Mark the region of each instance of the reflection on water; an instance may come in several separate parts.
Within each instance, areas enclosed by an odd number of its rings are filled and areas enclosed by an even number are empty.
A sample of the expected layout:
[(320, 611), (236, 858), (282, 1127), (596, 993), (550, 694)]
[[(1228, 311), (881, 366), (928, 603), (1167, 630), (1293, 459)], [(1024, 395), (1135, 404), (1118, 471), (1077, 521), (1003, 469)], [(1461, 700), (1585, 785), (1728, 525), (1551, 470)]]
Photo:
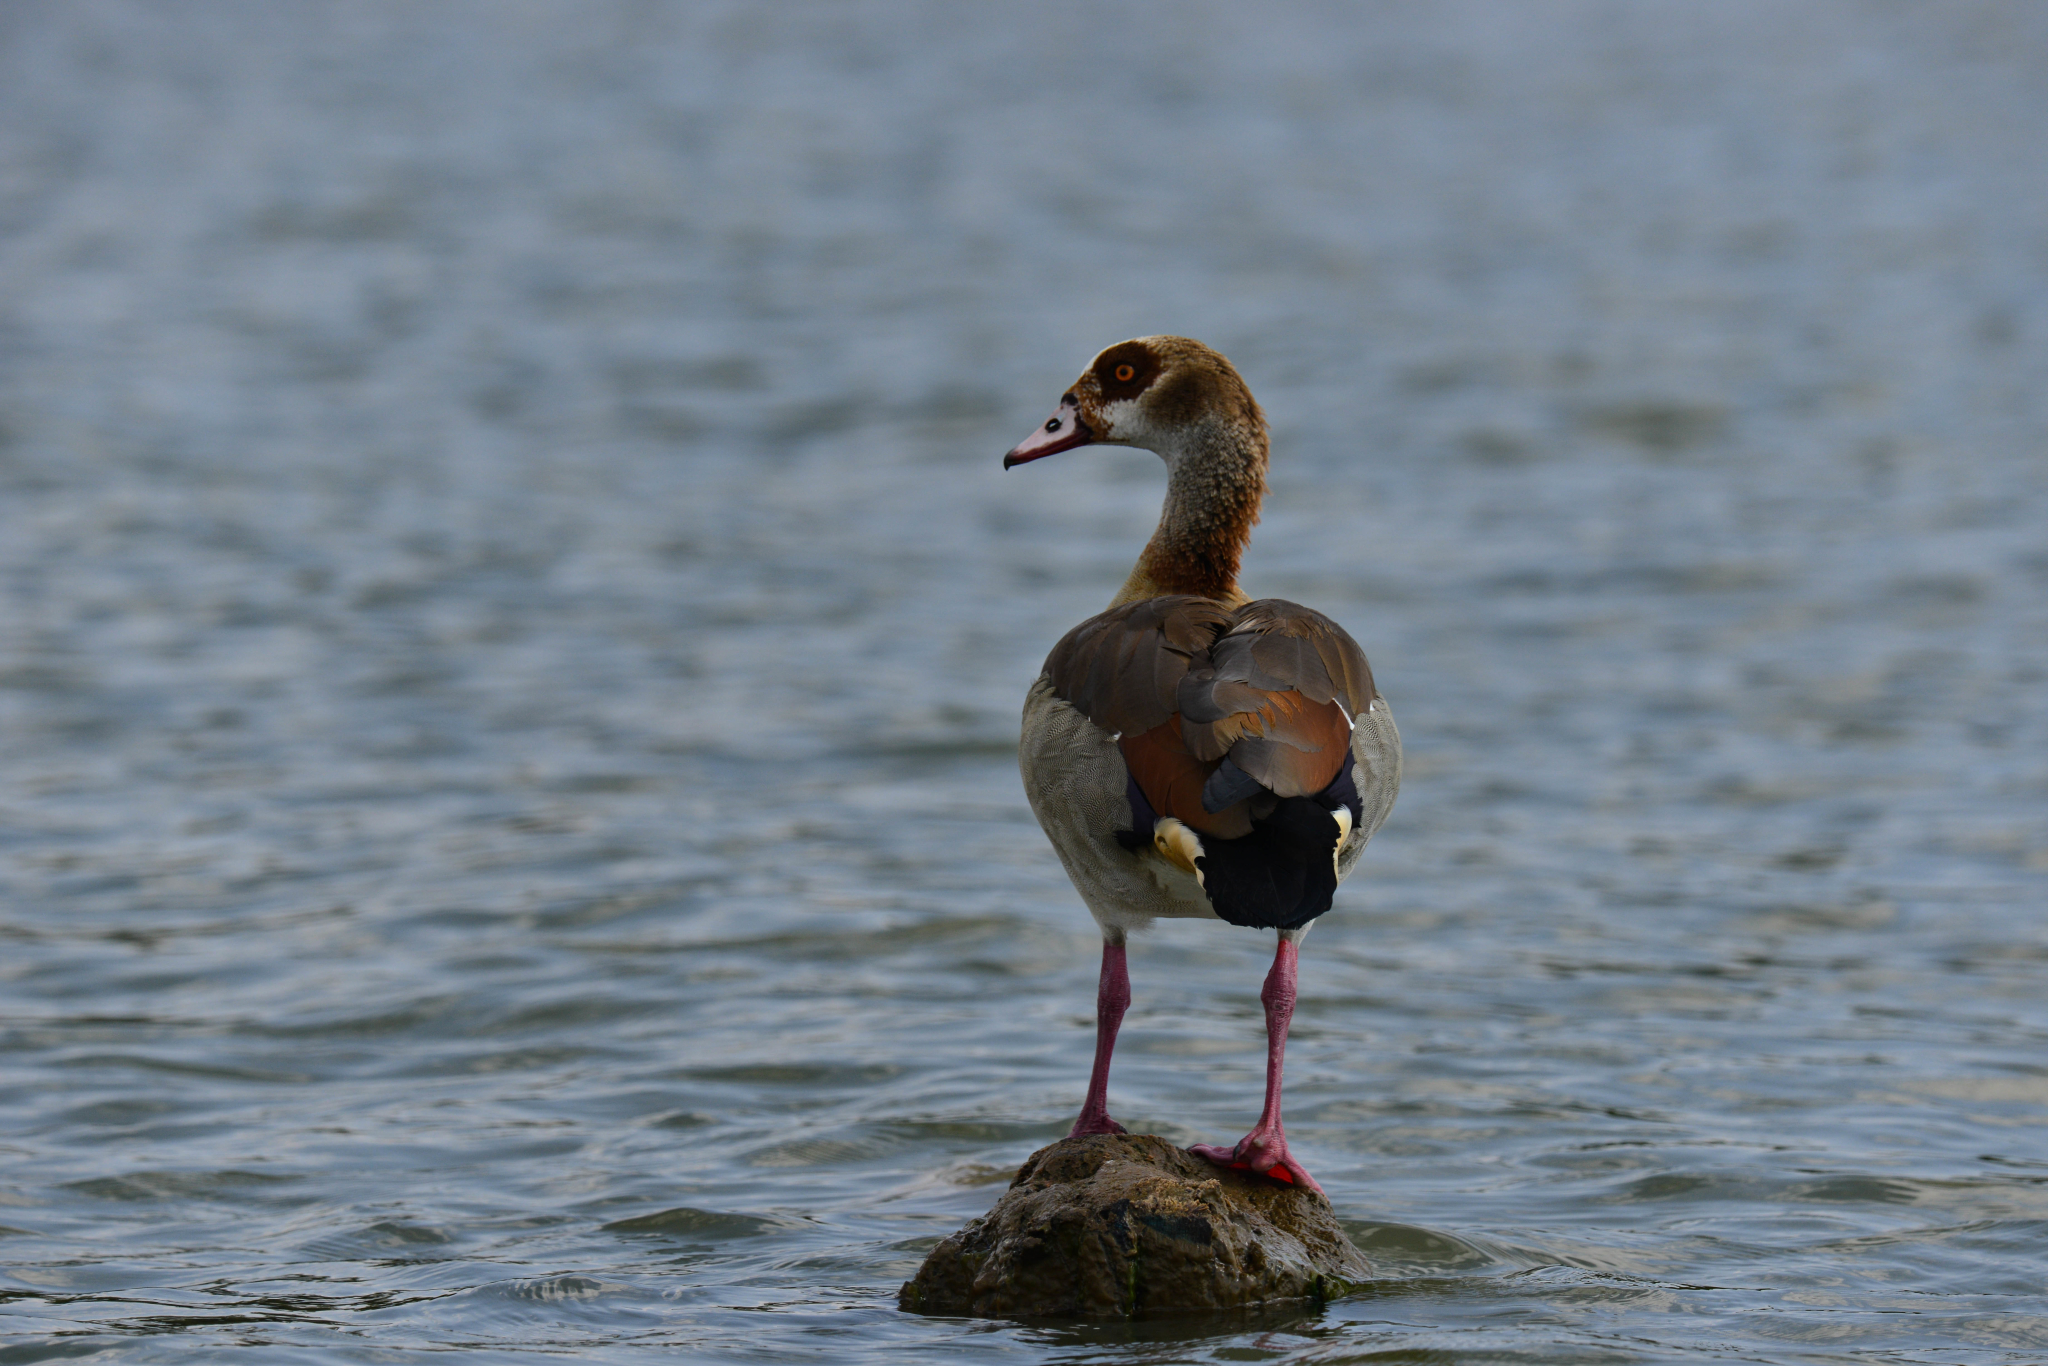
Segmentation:
[[(2029, 1359), (2043, 1352), (2048, 855), (2048, 498), (2041, 52), (2048, 21), (2027, 5), (1231, 7), (1051, 6), (966, 23), (949, 7), (147, 7), (107, 1), (0, 13), (0, 1115), (5, 1359), (188, 1360), (240, 1344), (325, 1362), (455, 1349), (480, 1360), (1541, 1361)], [(1320, 1316), (1094, 1327), (951, 1323), (897, 1315), (894, 1286), (1073, 1115), (1092, 1046), (1093, 930), (1024, 807), (1012, 756), (1022, 692), (1053, 640), (1110, 596), (1157, 513), (1160, 470), (1139, 452), (1084, 454), (1002, 475), (996, 462), (1099, 345), (1154, 330), (1197, 334), (1234, 356), (1276, 423), (1274, 489), (1246, 582), (1330, 611), (1362, 639), (1401, 715), (1411, 761), (1400, 809), (1307, 947), (1291, 1060), (1290, 1131), (1384, 1277)], [(1241, 1133), (1259, 1097), (1261, 940), (1212, 925), (1167, 925), (1140, 941), (1113, 1102), (1124, 1120), (1187, 1143)]]

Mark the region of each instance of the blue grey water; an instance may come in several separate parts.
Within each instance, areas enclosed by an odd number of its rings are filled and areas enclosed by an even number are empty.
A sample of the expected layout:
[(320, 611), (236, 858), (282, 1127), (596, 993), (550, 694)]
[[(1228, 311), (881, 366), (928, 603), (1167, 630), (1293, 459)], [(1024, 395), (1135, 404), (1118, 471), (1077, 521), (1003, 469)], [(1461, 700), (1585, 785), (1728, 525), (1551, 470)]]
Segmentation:
[[(0, 9), (0, 1362), (385, 1361), (1050, 1362), (2041, 1362), (2048, 1335), (2048, 8), (2015, 3), (882, 4), (16, 3)], [(1102, 344), (1152, 331), (1198, 335), (1235, 358), (1274, 420), (1273, 488), (1246, 582), (1331, 612), (1365, 644), (1408, 740), (1407, 786), (1390, 822), (1307, 945), (1291, 1059), (1290, 1134), (1383, 1277), (1320, 1314), (1087, 1328), (924, 1319), (895, 1311), (895, 1286), (1077, 1110), (1091, 1051), (1096, 934), (1026, 809), (1013, 764), (1020, 698), (1052, 642), (1107, 601), (1156, 516), (1162, 471), (1141, 451), (1085, 451), (1004, 475), (997, 464)], [(1182, 922), (1142, 937), (1112, 1096), (1121, 1119), (1182, 1141), (1234, 1139), (1258, 1109), (1265, 935)]]

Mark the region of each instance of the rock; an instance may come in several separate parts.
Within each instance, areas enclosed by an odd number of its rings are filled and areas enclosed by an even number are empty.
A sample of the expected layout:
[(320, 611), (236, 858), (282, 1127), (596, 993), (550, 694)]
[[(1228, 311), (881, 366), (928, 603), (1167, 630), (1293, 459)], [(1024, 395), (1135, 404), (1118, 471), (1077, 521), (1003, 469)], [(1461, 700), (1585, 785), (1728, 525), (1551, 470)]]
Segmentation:
[(1029, 1157), (996, 1207), (938, 1245), (898, 1295), (901, 1309), (925, 1314), (991, 1317), (1123, 1318), (1138, 1314), (1191, 1313), (1332, 1300), (1373, 1274), (1370, 1264), (1343, 1234), (1326, 1199), (1305, 1190), (1215, 1166), (1153, 1135), (1069, 1137)]

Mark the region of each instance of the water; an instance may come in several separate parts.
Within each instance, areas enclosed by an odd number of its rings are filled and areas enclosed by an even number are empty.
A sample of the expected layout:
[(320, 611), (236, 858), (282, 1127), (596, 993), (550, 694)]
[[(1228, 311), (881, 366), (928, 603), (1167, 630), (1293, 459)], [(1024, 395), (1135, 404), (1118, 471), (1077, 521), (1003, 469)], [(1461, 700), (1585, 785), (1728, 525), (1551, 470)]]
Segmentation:
[[(931, 6), (126, 5), (77, 2), (0, 13), (0, 1361), (389, 1360), (883, 1362), (2036, 1362), (2048, 1356), (2048, 540), (2048, 184), (2043, 10), (2020, 4), (1047, 5), (1002, 12)], [(1274, 487), (1246, 580), (1347, 622), (1401, 716), (1411, 764), (1394, 817), (1307, 946), (1291, 1061), (1290, 1135), (1385, 1276), (1319, 1316), (1086, 1328), (924, 1320), (895, 1312), (894, 1287), (1076, 1111), (1089, 1064), (1095, 935), (1025, 807), (1012, 759), (1021, 696), (1050, 643), (1114, 591), (1156, 515), (1162, 475), (1141, 452), (1081, 453), (1003, 475), (997, 463), (1101, 344), (1155, 330), (1199, 335), (1236, 358), (1276, 423)], [(1258, 1109), (1263, 936), (1179, 923), (1140, 938), (1112, 1098), (1121, 1119), (1184, 1141), (1235, 1139)]]

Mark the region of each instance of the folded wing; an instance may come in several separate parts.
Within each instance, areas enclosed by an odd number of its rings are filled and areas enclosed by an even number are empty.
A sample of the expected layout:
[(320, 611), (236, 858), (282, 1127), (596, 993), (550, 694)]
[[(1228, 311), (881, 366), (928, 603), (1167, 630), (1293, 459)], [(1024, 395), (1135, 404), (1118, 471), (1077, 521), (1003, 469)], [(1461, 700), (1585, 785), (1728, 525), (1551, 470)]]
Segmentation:
[(1283, 599), (1263, 599), (1231, 609), (1209, 599), (1164, 596), (1115, 608), (1077, 626), (1052, 652), (1045, 670), (1056, 693), (1117, 739), (1133, 781), (1155, 816), (1171, 816), (1213, 840), (1249, 837), (1284, 798), (1317, 798), (1342, 785), (1350, 762), (1352, 720), (1376, 696), (1367, 659), (1351, 637), (1325, 615)]

